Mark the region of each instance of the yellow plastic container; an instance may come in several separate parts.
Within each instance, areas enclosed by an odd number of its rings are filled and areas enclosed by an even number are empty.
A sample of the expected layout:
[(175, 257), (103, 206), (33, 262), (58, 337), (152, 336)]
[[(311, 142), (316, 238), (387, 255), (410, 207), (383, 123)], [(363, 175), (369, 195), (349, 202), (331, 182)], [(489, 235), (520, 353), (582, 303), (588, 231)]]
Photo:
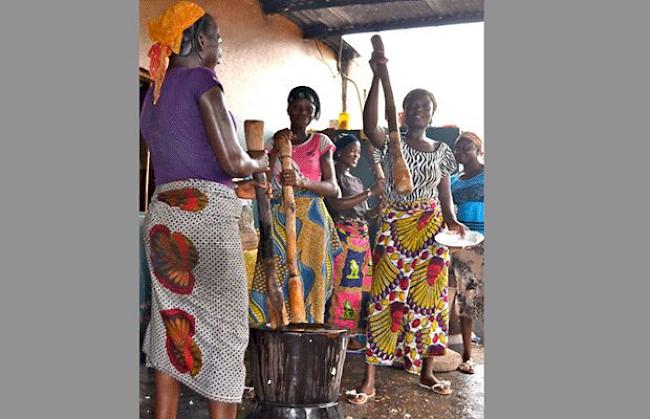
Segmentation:
[(341, 130), (349, 130), (349, 119), (350, 115), (346, 112), (342, 112), (339, 114), (338, 121), (338, 129)]

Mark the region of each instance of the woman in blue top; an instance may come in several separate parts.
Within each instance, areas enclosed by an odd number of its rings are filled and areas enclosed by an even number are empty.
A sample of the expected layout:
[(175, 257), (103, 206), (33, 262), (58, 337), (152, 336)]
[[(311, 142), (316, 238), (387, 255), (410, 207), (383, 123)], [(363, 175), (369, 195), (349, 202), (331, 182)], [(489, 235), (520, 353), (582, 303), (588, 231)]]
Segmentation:
[(454, 202), (457, 206), (457, 219), (472, 230), (484, 233), (484, 165), (479, 161), (478, 157), (483, 155), (482, 146), (482, 141), (475, 133), (465, 131), (461, 133), (454, 143), (454, 153), (457, 163), (462, 164), (462, 171), (452, 176), (451, 181), (452, 194)]
[[(474, 374), (474, 367), (471, 358), (471, 339), (473, 319), (481, 319), (483, 315), (483, 286), (484, 246), (482, 242), (480, 245), (454, 251), (452, 255), (452, 268), (450, 272), (450, 284), (455, 281), (457, 291), (455, 309), (460, 319), (461, 331), (463, 342), (463, 363), (458, 367), (459, 371), (468, 374)], [(462, 171), (451, 177), (451, 186), (453, 201), (457, 207), (457, 220), (473, 230), (484, 234), (484, 166), (478, 159), (483, 153), (482, 140), (475, 134), (471, 132), (462, 132), (456, 140), (454, 146), (454, 155), (457, 162), (462, 165)]]

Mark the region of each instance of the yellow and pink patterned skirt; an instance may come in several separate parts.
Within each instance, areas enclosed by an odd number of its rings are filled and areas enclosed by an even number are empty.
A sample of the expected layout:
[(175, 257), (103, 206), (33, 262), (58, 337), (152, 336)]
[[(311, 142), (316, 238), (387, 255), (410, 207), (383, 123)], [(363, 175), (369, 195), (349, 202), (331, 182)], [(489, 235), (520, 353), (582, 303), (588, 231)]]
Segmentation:
[(435, 243), (434, 236), (442, 226), (443, 218), (437, 199), (410, 203), (393, 203), (384, 209), (381, 226), (377, 236), (373, 259), (373, 278), (367, 331), (366, 362), (375, 365), (391, 365), (395, 360), (403, 361), (405, 369), (411, 373), (420, 374), (424, 357), (445, 355), (446, 350), (449, 319), (448, 275), (450, 259), (449, 250)]
[(367, 308), (370, 297), (370, 290), (372, 281), (371, 266), (371, 248), (367, 222), (363, 220), (351, 219), (349, 220), (337, 220), (336, 225), (337, 233), (343, 245), (343, 250), (336, 258), (334, 262), (334, 288), (328, 310), (328, 323), (334, 326), (351, 330), (351, 337), (360, 334), (364, 334), (368, 312)]

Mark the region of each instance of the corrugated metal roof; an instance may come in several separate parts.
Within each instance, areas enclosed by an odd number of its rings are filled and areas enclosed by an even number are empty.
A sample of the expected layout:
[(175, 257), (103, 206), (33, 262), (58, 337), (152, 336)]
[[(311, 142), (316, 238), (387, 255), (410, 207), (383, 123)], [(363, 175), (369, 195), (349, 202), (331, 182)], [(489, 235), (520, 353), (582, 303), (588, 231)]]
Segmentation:
[(484, 0), (260, 0), (265, 13), (270, 14), (279, 13), (291, 20), (301, 27), (306, 38), (323, 38), (351, 33), (366, 32), (417, 27), (482, 21), (484, 13)]
[(340, 48), (342, 35), (352, 33), (373, 32), (385, 30), (464, 23), (483, 21), (484, 13), (484, 0), (259, 0), (266, 14), (281, 14), (301, 27), (304, 37), (320, 39), (335, 50)]

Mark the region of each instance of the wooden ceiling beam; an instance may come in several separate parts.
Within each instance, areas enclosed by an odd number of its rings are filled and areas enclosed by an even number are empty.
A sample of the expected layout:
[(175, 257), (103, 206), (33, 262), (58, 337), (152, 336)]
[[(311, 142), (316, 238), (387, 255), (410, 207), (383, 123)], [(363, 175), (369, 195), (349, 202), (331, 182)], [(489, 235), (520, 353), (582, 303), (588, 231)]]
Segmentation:
[(369, 4), (392, 3), (402, 1), (415, 1), (413, 0), (260, 0), (265, 14), (289, 13), (307, 10), (312, 10), (339, 7)]
[(484, 12), (478, 12), (454, 16), (436, 17), (428, 17), (408, 19), (393, 21), (379, 21), (367, 23), (359, 25), (351, 25), (340, 27), (331, 28), (323, 24), (315, 24), (304, 27), (303, 32), (304, 38), (323, 38), (333, 36), (340, 36), (351, 33), (378, 32), (386, 30), (402, 29), (418, 27), (439, 26), (444, 25), (480, 22), (484, 20)]

